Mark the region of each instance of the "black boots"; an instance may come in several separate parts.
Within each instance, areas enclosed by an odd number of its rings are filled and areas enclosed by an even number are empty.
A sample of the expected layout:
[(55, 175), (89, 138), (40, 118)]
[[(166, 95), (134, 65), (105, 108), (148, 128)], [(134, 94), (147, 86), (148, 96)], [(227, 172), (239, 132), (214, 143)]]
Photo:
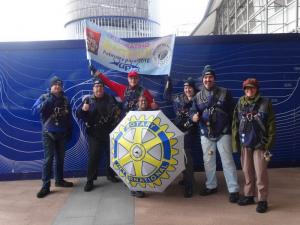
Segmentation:
[(245, 196), (241, 197), (238, 201), (238, 205), (243, 206), (253, 204), (255, 204), (254, 197), (255, 196)]
[(184, 198), (191, 198), (193, 195), (193, 186), (191, 185), (185, 185), (184, 190)]
[(209, 189), (210, 188), (206, 188), (202, 190), (201, 190), (199, 194), (202, 196), (205, 196), (213, 194), (217, 192), (217, 188)]
[(182, 186), (185, 185), (185, 179), (184, 181), (183, 179), (179, 181), (178, 184)]
[(89, 192), (93, 190), (94, 187), (93, 182), (94, 181), (87, 181), (86, 185), (84, 186), (84, 190), (85, 192)]
[(46, 188), (45, 187), (41, 188), (41, 189), (37, 194), (37, 198), (43, 198), (50, 193), (50, 188)]
[[(254, 197), (255, 196), (245, 196), (241, 197), (238, 201), (238, 204), (241, 206), (249, 205), (251, 204), (255, 204)], [(266, 212), (268, 208), (268, 204), (267, 201), (259, 201), (257, 205), (256, 212), (260, 213), (264, 213)]]
[(68, 188), (69, 187), (73, 187), (73, 183), (65, 180), (63, 180), (55, 182), (55, 186), (58, 187), (63, 187)]
[(229, 196), (229, 202), (233, 203), (237, 203), (239, 200), (239, 192), (232, 192), (234, 193), (230, 193)]
[[(58, 187), (62, 187), (66, 188), (73, 187), (73, 183), (72, 182), (64, 181), (66, 180), (63, 180), (55, 182), (55, 186)], [(43, 198), (49, 194), (50, 192), (50, 188), (42, 187), (38, 193), (37, 194), (37, 198)]]
[(259, 201), (256, 209), (256, 212), (261, 213), (265, 213), (266, 212), (268, 208), (268, 205), (267, 201)]

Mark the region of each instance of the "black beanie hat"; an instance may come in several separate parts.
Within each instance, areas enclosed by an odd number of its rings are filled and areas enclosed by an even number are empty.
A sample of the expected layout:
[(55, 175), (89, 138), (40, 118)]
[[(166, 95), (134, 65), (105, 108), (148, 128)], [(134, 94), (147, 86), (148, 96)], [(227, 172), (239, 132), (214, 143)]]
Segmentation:
[(103, 86), (104, 86), (104, 84), (102, 80), (98, 78), (95, 78), (93, 81), (93, 86), (97, 84), (99, 84)]
[(51, 87), (55, 84), (60, 84), (58, 85), (63, 86), (63, 81), (57, 76), (53, 76), (50, 81), (50, 87)]
[(192, 77), (188, 77), (185, 81), (184, 79), (184, 86), (189, 86), (193, 88), (195, 91), (196, 88), (194, 79)]
[(203, 70), (202, 73), (202, 78), (203, 80), (204, 76), (209, 74), (213, 76), (214, 76), (215, 80), (216, 78), (215, 72), (210, 65), (206, 65)]

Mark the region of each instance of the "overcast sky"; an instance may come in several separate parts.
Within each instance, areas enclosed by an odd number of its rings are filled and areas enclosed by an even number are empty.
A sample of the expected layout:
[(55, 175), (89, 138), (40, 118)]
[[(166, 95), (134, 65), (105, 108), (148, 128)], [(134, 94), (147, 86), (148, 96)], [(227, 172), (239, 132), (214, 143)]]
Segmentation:
[[(64, 22), (65, 24), (64, 3), (65, 0), (0, 0), (0, 41), (21, 41), (44, 40), (54, 40), (65, 39)], [(187, 24), (195, 24), (199, 23), (206, 8), (207, 0), (159, 0), (160, 17), (162, 35), (166, 35), (175, 32), (178, 25)]]

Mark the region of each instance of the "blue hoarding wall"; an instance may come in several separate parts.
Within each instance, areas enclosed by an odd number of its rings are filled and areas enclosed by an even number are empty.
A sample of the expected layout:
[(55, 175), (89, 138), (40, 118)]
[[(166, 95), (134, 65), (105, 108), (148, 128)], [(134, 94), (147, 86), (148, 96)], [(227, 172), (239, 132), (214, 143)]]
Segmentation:
[[(75, 111), (81, 101), (82, 96), (91, 92), (91, 79), (86, 58), (85, 47), (83, 40), (72, 41), (0, 43), (0, 169), (0, 179), (13, 179), (40, 176), (43, 159), (43, 148), (41, 138), (41, 125), (37, 115), (32, 115), (31, 108), (36, 99), (49, 88), (49, 79), (54, 74), (59, 75), (64, 81), (64, 89), (71, 103), (74, 120), (74, 134), (72, 140), (68, 145), (66, 155), (65, 168), (67, 175), (85, 175), (87, 160), (87, 143), (80, 124), (75, 117)], [(299, 90), (300, 68), (300, 34), (278, 34), (274, 35), (243, 35), (192, 37), (176, 37), (171, 75), (174, 86), (174, 94), (183, 92), (182, 81), (190, 75), (197, 80), (199, 85), (201, 84), (199, 78), (204, 65), (209, 64), (216, 70), (217, 84), (229, 88), (236, 100), (243, 94), (241, 86), (243, 80), (249, 77), (256, 77), (260, 82), (262, 95), (271, 98), (276, 112), (277, 138), (273, 151), (273, 156), (270, 166), (277, 167), (300, 166), (300, 154), (296, 147), (300, 145), (300, 116)], [(171, 105), (162, 99), (162, 94), (166, 80), (166, 76), (149, 76), (143, 75), (141, 81), (142, 85), (150, 90), (163, 111), (170, 117), (174, 116)], [(95, 64), (98, 68), (102, 70), (113, 80), (126, 84), (127, 80), (126, 74), (113, 71)], [(194, 160), (197, 168), (202, 168), (202, 156), (199, 141), (193, 151)], [(239, 165), (239, 156), (235, 155), (237, 165)]]

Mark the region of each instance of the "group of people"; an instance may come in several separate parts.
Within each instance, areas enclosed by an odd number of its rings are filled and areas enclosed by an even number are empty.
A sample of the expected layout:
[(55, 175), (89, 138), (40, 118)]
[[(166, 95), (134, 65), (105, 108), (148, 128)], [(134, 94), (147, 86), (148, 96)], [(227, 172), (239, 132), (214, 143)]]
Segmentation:
[[(92, 95), (84, 96), (83, 100), (76, 113), (77, 118), (84, 123), (89, 147), (88, 152), (87, 181), (84, 187), (84, 191), (88, 192), (93, 190), (94, 186), (94, 182), (97, 178), (98, 167), (101, 158), (104, 158), (106, 163), (106, 178), (112, 182), (120, 182), (109, 165), (109, 134), (126, 113), (133, 110), (142, 110), (157, 109), (158, 107), (149, 91), (139, 85), (139, 76), (137, 72), (133, 71), (128, 74), (128, 86), (117, 83), (111, 80), (91, 66), (90, 68), (95, 78), (93, 81)], [(47, 196), (50, 192), (50, 181), (52, 172), (53, 161), (55, 157), (55, 186), (60, 187), (73, 187), (73, 183), (63, 179), (63, 173), (65, 150), (65, 145), (72, 135), (72, 129), (70, 105), (66, 96), (63, 91), (63, 82), (59, 77), (55, 76), (50, 80), (50, 92), (40, 96), (33, 106), (34, 112), (39, 113), (41, 118), (42, 126), (42, 135), (44, 151), (44, 160), (42, 174), (42, 187), (37, 194), (38, 199)], [(122, 106), (118, 103), (114, 97), (105, 92), (104, 85), (108, 86), (122, 100)], [(132, 195), (139, 197), (144, 197), (144, 192), (131, 192)]]
[[(254, 78), (246, 79), (243, 84), (244, 95), (235, 103), (229, 90), (216, 85), (216, 72), (209, 65), (205, 66), (200, 78), (203, 84), (198, 90), (194, 80), (190, 77), (183, 82), (183, 94), (171, 96), (171, 88), (166, 88), (171, 98), (167, 100), (172, 101), (176, 115), (174, 122), (179, 129), (184, 132), (184, 147), (186, 158), (185, 163), (186, 169), (183, 174), (183, 180), (179, 182), (184, 186), (184, 197), (188, 198), (193, 196), (194, 189), (193, 160), (191, 152), (195, 138), (200, 138), (203, 154), (203, 159), (206, 177), (205, 187), (200, 191), (200, 195), (205, 196), (216, 193), (218, 186), (216, 174), (216, 155), (218, 149), (229, 194), (229, 201), (243, 206), (255, 203), (256, 189), (258, 194), (256, 211), (260, 213), (266, 212), (268, 208), (268, 181), (267, 166), (270, 156), (270, 150), (274, 141), (275, 133), (275, 118), (271, 101), (260, 95), (258, 81)], [(139, 85), (139, 76), (136, 71), (128, 72), (128, 86), (114, 82), (94, 67), (90, 66), (91, 71), (95, 78), (93, 85), (93, 92), (90, 96), (86, 96), (76, 113), (77, 117), (85, 123), (89, 149), (88, 158), (87, 181), (83, 191), (91, 191), (94, 187), (93, 183), (97, 176), (99, 160), (104, 156), (107, 164), (107, 179), (113, 182), (119, 181), (109, 166), (109, 134), (124, 115), (129, 111), (148, 110), (157, 110), (158, 106), (150, 92), (146, 89)], [(71, 115), (70, 106), (66, 97), (63, 92), (63, 81), (55, 76), (50, 83), (50, 92), (41, 96), (34, 105), (34, 109), (40, 113), (43, 127), (43, 141), (45, 158), (42, 173), (43, 186), (37, 194), (37, 198), (42, 198), (50, 193), (50, 181), (54, 156), (56, 161), (55, 180), (55, 185), (61, 187), (72, 187), (74, 184), (63, 179), (63, 169), (65, 149), (64, 145), (71, 136)], [(233, 157), (232, 152), (241, 152), (241, 164), (245, 179), (244, 188), (244, 196), (240, 196), (236, 167)], [(113, 96), (104, 92), (104, 85), (110, 88), (121, 99), (122, 105), (121, 109)], [(145, 192), (130, 192), (134, 197), (145, 197)], [(171, 87), (171, 80), (168, 80), (168, 86)]]

